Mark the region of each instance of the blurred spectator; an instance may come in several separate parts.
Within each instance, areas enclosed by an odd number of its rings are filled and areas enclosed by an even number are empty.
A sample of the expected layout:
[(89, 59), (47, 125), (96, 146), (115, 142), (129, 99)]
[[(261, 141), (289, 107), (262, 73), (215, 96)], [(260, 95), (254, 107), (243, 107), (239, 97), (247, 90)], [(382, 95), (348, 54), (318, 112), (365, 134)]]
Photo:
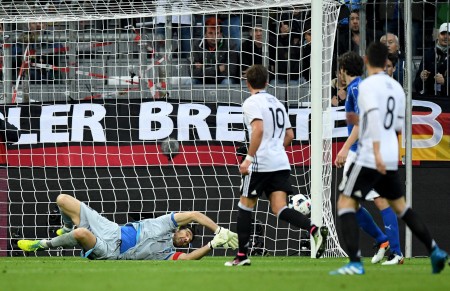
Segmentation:
[(414, 83), (415, 90), (420, 94), (428, 95), (447, 96), (449, 95), (449, 91), (448, 82), (450, 81), (449, 74), (449, 69), (450, 61), (448, 47), (449, 49), (449, 37), (450, 23), (443, 23), (440, 27), (435, 47), (429, 49), (425, 52), (418, 69)]
[(246, 72), (248, 68), (254, 64), (263, 64), (263, 30), (261, 24), (256, 24), (250, 31), (250, 38), (242, 43), (241, 64), (241, 77), (246, 79)]
[(205, 37), (202, 39), (194, 43), (192, 52), (193, 70), (192, 76), (193, 78), (193, 84), (235, 84), (238, 71), (238, 54), (234, 51), (230, 49), (228, 40), (223, 38), (220, 25), (220, 20), (213, 16), (209, 18), (205, 21)]
[(403, 86), (404, 74), (405, 62), (404, 57), (401, 51), (400, 50), (400, 46), (398, 37), (395, 34), (391, 33), (387, 33), (380, 38), (380, 42), (384, 44), (388, 47), (388, 50), (389, 54), (393, 54), (397, 55), (397, 60), (395, 69), (394, 78), (396, 80)]
[(340, 106), (344, 106), (347, 95), (347, 85), (340, 70), (336, 70), (336, 75), (337, 77), (331, 80), (331, 105), (334, 107)]
[(194, 18), (195, 22), (194, 33), (194, 38), (203, 38), (204, 29), (205, 23), (205, 19), (212, 17), (219, 18), (222, 26), (222, 33), (224, 38), (227, 39), (231, 49), (239, 52), (241, 45), (241, 14), (216, 14), (207, 16), (203, 15), (195, 15)]
[(394, 74), (396, 71), (396, 65), (398, 60), (397, 55), (397, 54), (390, 53), (389, 52), (388, 57), (386, 62), (385, 71), (390, 77), (394, 78)]
[[(58, 72), (52, 69), (51, 66), (59, 66), (60, 57), (58, 49), (63, 47), (63, 45), (54, 41), (53, 35), (47, 28), (47, 23), (32, 22), (27, 24), (26, 30), (19, 37), (17, 43), (12, 46), (12, 54), (16, 56), (13, 60), (13, 68), (17, 70), (17, 75), (20, 74), (20, 68), (25, 60), (28, 63), (23, 67), (28, 69), (30, 81), (35, 82), (44, 82), (42, 83), (58, 80), (59, 76)], [(28, 56), (23, 56), (26, 51)]]
[(348, 51), (353, 51), (359, 54), (360, 34), (359, 36), (360, 25), (359, 10), (352, 10), (350, 14), (349, 21), (349, 26), (340, 27), (338, 33), (338, 56)]
[[(398, 36), (400, 45), (401, 43), (404, 48), (405, 40), (404, 32), (405, 28), (404, 15), (404, 1), (394, 0), (385, 0), (381, 1), (376, 1), (375, 14), (377, 20), (381, 31), (387, 31), (393, 33)], [(411, 15), (413, 32), (412, 33), (412, 43), (408, 45), (408, 48), (412, 50), (413, 55), (417, 54), (418, 45), (422, 44), (426, 46), (423, 37), (424, 31), (431, 29), (428, 25), (434, 22), (423, 21), (427, 19), (435, 19), (435, 7), (434, 3), (429, 3), (434, 1), (411, 1)]]
[[(301, 33), (291, 30), (292, 21), (281, 16), (282, 20), (278, 22), (277, 33), (271, 33), (269, 37), (269, 50), (271, 81), (272, 85), (282, 84), (297, 85), (301, 82), (305, 82), (300, 77), (301, 44)], [(274, 74), (277, 77), (273, 77)]]
[(310, 79), (310, 66), (311, 60), (310, 62), (311, 56), (311, 39), (312, 41), (310, 26), (306, 29), (304, 33), (304, 44), (302, 47), (302, 57), (301, 55), (302, 63), (302, 70), (301, 74), (303, 78), (307, 81), (311, 80)]
[[(191, 50), (191, 42), (192, 36), (191, 32), (192, 22), (192, 15), (172, 15), (171, 19), (172, 25), (172, 35), (176, 32), (179, 41), (178, 50), (181, 54), (181, 58), (188, 58)], [(156, 32), (158, 40), (165, 40), (165, 34), (166, 16), (156, 16)], [(167, 0), (157, 0), (157, 10), (158, 15), (164, 14), (165, 10), (164, 4), (165, 6), (170, 2)], [(186, 0), (180, 0), (182, 1), (172, 7), (173, 12), (180, 12), (188, 7), (185, 4)]]
[[(358, 10), (358, 12), (361, 8), (361, 0), (344, 0), (340, 2), (344, 2), (346, 4), (346, 8), (345, 6), (341, 7), (341, 10), (347, 9), (346, 10), (348, 14), (348, 11)], [(339, 25), (342, 26), (346, 26), (348, 27), (349, 22), (349, 18), (347, 17), (345, 17), (339, 20)]]

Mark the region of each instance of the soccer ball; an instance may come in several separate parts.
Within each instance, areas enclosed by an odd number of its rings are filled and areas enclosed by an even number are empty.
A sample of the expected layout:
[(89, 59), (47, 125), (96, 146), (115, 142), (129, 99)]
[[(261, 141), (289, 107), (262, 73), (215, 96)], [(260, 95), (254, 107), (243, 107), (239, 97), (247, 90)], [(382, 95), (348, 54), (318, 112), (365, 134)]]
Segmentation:
[(179, 152), (179, 143), (177, 140), (170, 138), (166, 138), (168, 139), (163, 140), (161, 144), (161, 150), (163, 154), (167, 156), (169, 160), (170, 160), (176, 156)]
[(291, 196), (289, 202), (289, 208), (291, 208), (297, 211), (298, 211), (304, 215), (309, 215), (311, 211), (311, 200), (302, 194), (296, 194), (298, 195)]

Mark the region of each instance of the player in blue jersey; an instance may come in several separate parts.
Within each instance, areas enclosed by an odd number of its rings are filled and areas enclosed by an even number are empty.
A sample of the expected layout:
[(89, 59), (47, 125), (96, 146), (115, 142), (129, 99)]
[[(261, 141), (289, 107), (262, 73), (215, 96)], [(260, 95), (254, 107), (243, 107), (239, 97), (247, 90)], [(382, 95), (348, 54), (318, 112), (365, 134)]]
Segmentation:
[(359, 116), (354, 122), (360, 122), (358, 137), (358, 150), (356, 159), (347, 172), (347, 178), (337, 204), (338, 208), (338, 215), (341, 222), (343, 236), (350, 262), (344, 266), (329, 273), (333, 275), (363, 275), (365, 271), (360, 257), (359, 242), (359, 231), (356, 212), (359, 208), (359, 202), (365, 199), (371, 190), (375, 189), (380, 196), (387, 199), (390, 205), (398, 216), (402, 219), (416, 236), (426, 247), (431, 257), (432, 272), (436, 274), (441, 272), (444, 268), (448, 257), (447, 253), (439, 248), (423, 222), (407, 204), (404, 195), (404, 186), (400, 179), (398, 171), (398, 163), (399, 147), (397, 133), (402, 130), (405, 116), (405, 94), (402, 87), (399, 83), (384, 72), (388, 53), (387, 47), (380, 42), (370, 44), (367, 49), (365, 57), (368, 77), (360, 83), (358, 100)]
[(318, 226), (312, 225), (308, 217), (293, 209), (287, 207), (287, 194), (293, 193), (290, 181), (290, 165), (285, 147), (291, 144), (294, 134), (284, 105), (275, 97), (265, 91), (268, 79), (267, 69), (261, 65), (253, 65), (247, 71), (246, 75), (248, 88), (251, 96), (245, 100), (243, 104), (244, 122), (247, 128), (250, 141), (246, 158), (242, 162), (239, 167), (239, 171), (243, 175), (238, 206), (237, 229), (239, 245), (239, 250), (234, 260), (225, 263), (225, 266), (244, 266), (252, 264), (247, 256), (252, 227), (252, 212), (259, 198), (264, 194), (269, 199), (272, 211), (278, 218), (298, 227), (309, 231), (315, 242), (316, 258), (320, 257), (324, 253), (329, 229), (325, 226)]
[[(82, 202), (68, 195), (60, 194), (57, 198), (56, 202), (60, 210), (64, 227), (57, 232), (58, 236), (49, 240), (18, 240), (18, 247), (25, 251), (37, 251), (60, 247), (71, 248), (79, 244), (82, 248), (82, 256), (92, 259), (127, 260), (194, 260), (202, 258), (214, 248), (237, 248), (237, 234), (232, 232), (225, 228), (220, 227), (204, 214), (194, 211), (190, 212), (172, 213), (153, 219), (145, 219), (141, 221), (132, 222), (122, 226), (105, 218)], [(215, 234), (214, 239), (204, 246), (190, 253), (176, 252), (176, 248), (187, 247), (194, 238), (194, 231), (186, 225), (196, 222), (212, 230)]]
[[(388, 265), (403, 264), (404, 260), (400, 247), (398, 224), (397, 218), (394, 212), (386, 200), (378, 195), (375, 191), (371, 191), (366, 198), (368, 200), (373, 200), (375, 204), (381, 213), (385, 227), (386, 234), (376, 225), (371, 215), (365, 208), (361, 206), (356, 213), (359, 226), (376, 240), (377, 247), (377, 251), (372, 259), (372, 263), (378, 263), (383, 259), (386, 251), (390, 248), (392, 254), (382, 265)], [(345, 104), (345, 110), (347, 114), (359, 114), (358, 103), (358, 87), (362, 80), (361, 76), (363, 73), (364, 65), (363, 60), (356, 52), (347, 52), (338, 59), (339, 69), (347, 84), (347, 96)], [(356, 155), (359, 126), (348, 123), (347, 127), (349, 136), (342, 148), (336, 156), (335, 163), (337, 167), (344, 167), (343, 176), (343, 180), (339, 188), (341, 192), (346, 182), (346, 175), (350, 166), (356, 160)]]

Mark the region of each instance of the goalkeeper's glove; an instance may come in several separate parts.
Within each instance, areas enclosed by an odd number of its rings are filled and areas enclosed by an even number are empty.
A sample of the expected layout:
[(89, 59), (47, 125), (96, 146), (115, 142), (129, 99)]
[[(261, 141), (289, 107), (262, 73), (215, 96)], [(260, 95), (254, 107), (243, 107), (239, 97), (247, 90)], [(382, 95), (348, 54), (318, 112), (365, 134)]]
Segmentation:
[(214, 236), (213, 240), (209, 242), (209, 246), (211, 249), (218, 248), (223, 248), (227, 249), (230, 247), (225, 238), (224, 237), (217, 234), (217, 235)]
[(231, 248), (234, 250), (238, 248), (238, 235), (235, 233), (227, 229), (222, 227), (218, 227), (214, 233), (218, 236), (222, 237), (228, 244), (230, 248)]

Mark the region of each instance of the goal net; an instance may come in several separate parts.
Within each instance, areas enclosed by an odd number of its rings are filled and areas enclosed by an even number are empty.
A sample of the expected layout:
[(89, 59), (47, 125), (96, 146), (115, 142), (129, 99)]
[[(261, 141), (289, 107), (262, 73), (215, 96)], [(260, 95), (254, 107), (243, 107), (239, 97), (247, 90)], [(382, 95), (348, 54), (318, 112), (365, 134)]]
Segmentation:
[[(241, 178), (237, 167), (246, 149), (246, 135), (243, 124), (241, 104), (249, 95), (245, 82), (245, 70), (254, 63), (262, 64), (270, 70), (270, 81), (267, 90), (287, 106), (296, 139), (287, 149), (292, 166), (292, 184), (295, 192), (311, 197), (310, 155), (313, 150), (323, 150), (323, 205), (313, 205), (313, 209), (322, 209), (324, 222), (331, 230), (326, 256), (344, 256), (337, 239), (331, 201), (331, 140), (334, 124), (330, 108), (329, 87), (333, 43), (339, 5), (334, 1), (323, 1), (323, 42), (323, 97), (310, 95), (310, 41), (321, 41), (311, 36), (311, 1), (291, 0), (196, 1), (190, 0), (168, 1), (15, 1), (1, 2), (2, 76), (0, 118), (19, 129), (20, 139), (16, 143), (5, 134), (6, 143), (1, 143), (0, 194), (0, 255), (23, 256), (16, 244), (18, 239), (40, 239), (53, 237), (61, 223), (55, 200), (59, 193), (70, 194), (119, 224), (179, 211), (201, 211), (222, 226), (235, 230)], [(271, 212), (267, 200), (261, 198), (255, 210), (251, 255), (310, 255), (309, 234), (277, 219)], [(312, 149), (310, 145), (311, 111), (311, 98), (322, 98), (324, 116), (323, 149)], [(198, 228), (199, 238), (191, 247), (196, 249), (214, 237), (211, 231)], [(75, 248), (46, 251), (45, 255), (76, 255), (80, 250)], [(233, 254), (216, 249), (214, 255)]]

